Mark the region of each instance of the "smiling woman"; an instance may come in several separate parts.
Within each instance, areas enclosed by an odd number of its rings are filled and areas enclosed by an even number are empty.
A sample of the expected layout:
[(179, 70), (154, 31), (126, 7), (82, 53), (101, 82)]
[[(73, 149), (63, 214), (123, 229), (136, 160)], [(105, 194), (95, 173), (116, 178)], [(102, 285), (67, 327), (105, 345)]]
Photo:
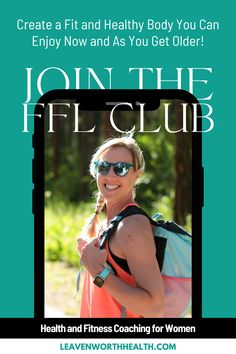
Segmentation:
[[(138, 205), (135, 201), (135, 187), (139, 180), (144, 168), (144, 162), (142, 152), (134, 139), (130, 135), (119, 138), (110, 139), (97, 149), (91, 160), (90, 167), (90, 173), (96, 180), (99, 193), (97, 203), (94, 214), (85, 227), (83, 233), (78, 239), (77, 247), (81, 257), (81, 261), (86, 268), (81, 305), (80, 317), (128, 317), (132, 318), (145, 317), (162, 317), (164, 300), (162, 279), (156, 257), (156, 252), (151, 225), (148, 218), (143, 215), (131, 215), (124, 218), (119, 224), (116, 230), (110, 239), (106, 241), (104, 250), (100, 248), (101, 236), (104, 230), (111, 227), (112, 221), (121, 211), (132, 205)], [(98, 215), (106, 205), (106, 225), (99, 224)]]

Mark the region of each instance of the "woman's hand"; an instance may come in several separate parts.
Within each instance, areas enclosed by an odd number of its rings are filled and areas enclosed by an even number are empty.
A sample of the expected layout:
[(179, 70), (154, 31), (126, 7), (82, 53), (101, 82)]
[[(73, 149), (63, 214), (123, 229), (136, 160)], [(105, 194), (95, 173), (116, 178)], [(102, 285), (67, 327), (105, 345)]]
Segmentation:
[(85, 267), (93, 278), (102, 271), (106, 262), (107, 256), (107, 251), (104, 249), (100, 250), (99, 246), (99, 242), (97, 238), (89, 242), (82, 248), (81, 253), (81, 257), (80, 261)]
[(88, 239), (86, 239), (82, 237), (78, 237), (77, 240), (77, 250), (78, 250), (80, 257), (82, 253), (82, 250), (88, 242)]

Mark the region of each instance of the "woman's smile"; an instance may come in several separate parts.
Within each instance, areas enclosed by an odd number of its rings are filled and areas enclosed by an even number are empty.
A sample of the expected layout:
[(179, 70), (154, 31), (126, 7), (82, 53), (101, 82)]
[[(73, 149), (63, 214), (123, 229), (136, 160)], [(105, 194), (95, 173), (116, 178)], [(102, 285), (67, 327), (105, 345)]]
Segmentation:
[(106, 184), (104, 185), (106, 189), (111, 190), (115, 190), (119, 188), (121, 186), (118, 185), (110, 184)]

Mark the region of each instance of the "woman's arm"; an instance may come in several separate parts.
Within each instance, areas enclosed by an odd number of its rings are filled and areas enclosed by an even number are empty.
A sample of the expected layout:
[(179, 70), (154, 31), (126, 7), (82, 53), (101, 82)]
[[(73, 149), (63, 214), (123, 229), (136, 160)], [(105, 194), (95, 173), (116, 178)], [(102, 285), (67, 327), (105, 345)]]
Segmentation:
[[(155, 254), (156, 252), (151, 226), (149, 220), (145, 217), (141, 215), (134, 215), (124, 219), (120, 224), (115, 234), (109, 242), (112, 251), (118, 256), (127, 260), (131, 273), (136, 283), (137, 287), (127, 284), (118, 277), (114, 275), (109, 275), (104, 284), (104, 285), (113, 297), (126, 308), (135, 313), (147, 317), (161, 317), (163, 313), (163, 306), (164, 300), (162, 280)], [(83, 263), (93, 278), (102, 271), (106, 258), (106, 251), (98, 249), (98, 243), (95, 241), (86, 245), (83, 249), (81, 259)]]
[(136, 283), (137, 287), (133, 287), (125, 283), (117, 277), (113, 276), (109, 276), (105, 284), (111, 295), (115, 298), (125, 307), (131, 311), (146, 317), (162, 317), (164, 306), (164, 294), (162, 280), (159, 267), (156, 258), (156, 249), (151, 226), (149, 221), (144, 215), (134, 215), (124, 219), (119, 226), (116, 235), (110, 241), (110, 248), (113, 253), (114, 250), (116, 255), (127, 260), (130, 271)]

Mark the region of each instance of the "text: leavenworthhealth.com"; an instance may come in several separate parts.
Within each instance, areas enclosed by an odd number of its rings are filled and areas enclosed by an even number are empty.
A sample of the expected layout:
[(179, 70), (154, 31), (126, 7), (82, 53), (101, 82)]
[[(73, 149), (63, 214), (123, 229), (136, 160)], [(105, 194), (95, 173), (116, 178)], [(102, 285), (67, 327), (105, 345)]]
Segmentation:
[(93, 350), (100, 350), (104, 351), (111, 350), (131, 351), (136, 350), (151, 350), (149, 351), (156, 350), (176, 350), (176, 343), (60, 343), (60, 350), (86, 350), (84, 351)]

